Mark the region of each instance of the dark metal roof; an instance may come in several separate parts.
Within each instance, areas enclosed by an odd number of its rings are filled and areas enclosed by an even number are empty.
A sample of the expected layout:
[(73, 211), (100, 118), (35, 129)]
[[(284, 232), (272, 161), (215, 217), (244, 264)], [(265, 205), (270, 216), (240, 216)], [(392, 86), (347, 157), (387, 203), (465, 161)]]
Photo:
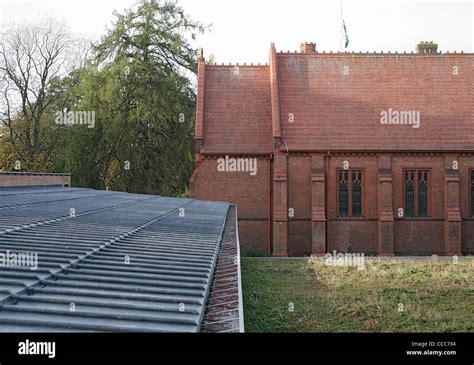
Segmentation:
[(150, 331), (195, 332), (200, 330), (209, 291), (230, 205), (226, 203), (74, 188), (49, 187), (45, 188), (0, 188), (0, 253), (38, 253), (38, 268), (0, 265), (0, 331)]

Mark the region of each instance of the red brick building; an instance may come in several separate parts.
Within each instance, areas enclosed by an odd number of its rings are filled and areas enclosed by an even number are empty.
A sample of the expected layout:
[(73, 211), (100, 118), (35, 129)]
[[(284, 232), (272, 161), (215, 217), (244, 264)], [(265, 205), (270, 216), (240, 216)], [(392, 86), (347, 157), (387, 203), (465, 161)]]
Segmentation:
[[(198, 92), (195, 136), (196, 142), (196, 169), (191, 180), (191, 191), (195, 198), (228, 201), (237, 204), (242, 251), (270, 251), (275, 256), (320, 254), (331, 251), (387, 255), (454, 255), (474, 253), (474, 177), (473, 54), (438, 52), (436, 44), (426, 42), (418, 45), (416, 53), (328, 53), (316, 51), (314, 43), (302, 43), (300, 52), (279, 52), (271, 45), (268, 65), (223, 65), (207, 64), (201, 55), (198, 67)], [(250, 162), (256, 162), (256, 169), (250, 170)]]

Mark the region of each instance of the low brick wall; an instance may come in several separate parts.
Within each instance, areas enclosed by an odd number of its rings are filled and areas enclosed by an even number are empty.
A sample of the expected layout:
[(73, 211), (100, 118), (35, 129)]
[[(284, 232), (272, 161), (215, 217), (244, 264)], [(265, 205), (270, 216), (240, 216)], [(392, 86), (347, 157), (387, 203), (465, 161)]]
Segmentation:
[(60, 186), (69, 187), (71, 184), (71, 175), (67, 173), (43, 173), (21, 172), (0, 172), (0, 187), (28, 186)]

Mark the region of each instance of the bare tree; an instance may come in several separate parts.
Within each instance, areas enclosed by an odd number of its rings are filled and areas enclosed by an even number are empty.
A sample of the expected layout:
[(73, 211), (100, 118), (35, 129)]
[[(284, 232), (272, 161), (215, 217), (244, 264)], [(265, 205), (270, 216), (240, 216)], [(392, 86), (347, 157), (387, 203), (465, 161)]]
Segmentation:
[[(68, 62), (75, 57), (74, 46), (75, 42), (63, 24), (51, 19), (44, 19), (33, 23), (18, 23), (7, 26), (3, 29), (0, 40), (0, 122), (7, 126), (12, 144), (22, 160), (32, 162), (40, 151), (40, 125), (42, 117), (51, 101), (47, 94), (51, 79), (62, 76), (68, 72)], [(13, 122), (21, 120), (22, 128), (17, 128), (17, 123)], [(21, 147), (16, 145), (21, 143)]]

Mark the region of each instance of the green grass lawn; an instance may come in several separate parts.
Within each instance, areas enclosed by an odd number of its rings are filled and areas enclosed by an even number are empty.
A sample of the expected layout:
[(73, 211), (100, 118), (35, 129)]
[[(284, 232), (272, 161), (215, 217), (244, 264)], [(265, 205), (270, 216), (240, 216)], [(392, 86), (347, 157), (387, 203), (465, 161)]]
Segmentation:
[(365, 270), (359, 270), (355, 267), (341, 267), (327, 266), (321, 258), (302, 260), (282, 260), (255, 258), (242, 258), (242, 270), (245, 328), (247, 332), (447, 332), (474, 332), (474, 259), (461, 259), (456, 263), (451, 260), (405, 260), (365, 259)]

